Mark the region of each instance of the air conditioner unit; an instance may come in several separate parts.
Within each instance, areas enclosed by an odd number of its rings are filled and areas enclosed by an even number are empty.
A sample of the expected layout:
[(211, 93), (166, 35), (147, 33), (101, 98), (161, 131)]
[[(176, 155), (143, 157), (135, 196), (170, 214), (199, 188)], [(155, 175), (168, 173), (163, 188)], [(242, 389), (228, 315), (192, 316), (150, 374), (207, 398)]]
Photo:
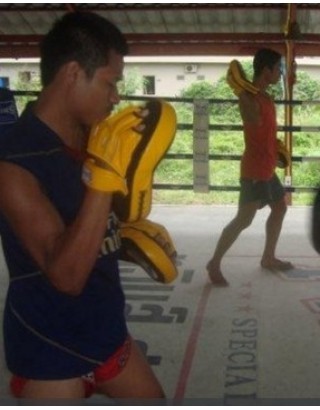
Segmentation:
[(184, 69), (185, 73), (196, 73), (198, 69), (198, 68), (197, 64), (189, 64), (185, 65)]

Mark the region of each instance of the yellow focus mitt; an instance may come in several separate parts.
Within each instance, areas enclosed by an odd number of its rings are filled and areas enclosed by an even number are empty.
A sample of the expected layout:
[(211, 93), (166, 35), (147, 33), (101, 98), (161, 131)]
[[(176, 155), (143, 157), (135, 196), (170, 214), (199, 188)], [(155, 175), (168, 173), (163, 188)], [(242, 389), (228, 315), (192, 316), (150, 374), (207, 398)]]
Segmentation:
[(84, 164), (82, 177), (84, 182), (91, 188), (99, 191), (110, 192), (118, 192), (127, 195), (126, 174), (127, 168), (133, 153), (141, 139), (141, 134), (136, 128), (143, 123), (143, 119), (141, 115), (141, 109), (138, 107), (129, 107), (122, 111), (105, 119), (92, 129), (89, 138), (87, 150), (88, 158)]
[(277, 161), (277, 166), (280, 168), (285, 168), (289, 166), (291, 162), (291, 158), (289, 153), (286, 147), (283, 142), (279, 139), (277, 139), (277, 152), (278, 156)]
[(135, 263), (142, 267), (149, 275), (153, 280), (164, 283), (170, 283), (176, 278), (178, 274), (175, 262), (177, 253), (167, 230), (161, 225), (145, 219), (129, 224), (121, 224), (120, 231), (122, 246), (122, 252), (121, 259)]
[(239, 61), (237, 60), (231, 60), (227, 73), (227, 82), (232, 89), (235, 95), (238, 96), (244, 91), (247, 91), (253, 94), (257, 94), (260, 90), (247, 80), (246, 75)]
[(125, 197), (117, 195), (113, 196), (113, 201), (114, 209), (119, 219), (124, 222), (132, 222), (147, 218), (151, 210), (152, 196), (152, 184), (154, 171), (172, 143), (176, 132), (176, 114), (174, 109), (169, 103), (154, 98), (145, 105), (145, 110), (147, 113), (143, 121), (145, 127), (142, 131), (142, 136), (131, 158), (130, 164), (127, 168), (126, 176), (129, 194)]

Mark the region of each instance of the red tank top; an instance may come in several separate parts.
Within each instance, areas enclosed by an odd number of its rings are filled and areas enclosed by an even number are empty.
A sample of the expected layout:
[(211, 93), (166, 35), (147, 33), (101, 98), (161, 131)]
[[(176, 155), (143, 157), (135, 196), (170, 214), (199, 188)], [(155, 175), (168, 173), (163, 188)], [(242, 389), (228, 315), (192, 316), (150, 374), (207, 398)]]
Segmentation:
[(260, 107), (261, 120), (258, 124), (244, 123), (244, 128), (245, 148), (241, 162), (241, 177), (257, 180), (269, 180), (274, 173), (276, 165), (277, 154), (276, 139), (277, 128), (275, 107), (273, 101), (269, 98), (260, 93), (255, 96)]

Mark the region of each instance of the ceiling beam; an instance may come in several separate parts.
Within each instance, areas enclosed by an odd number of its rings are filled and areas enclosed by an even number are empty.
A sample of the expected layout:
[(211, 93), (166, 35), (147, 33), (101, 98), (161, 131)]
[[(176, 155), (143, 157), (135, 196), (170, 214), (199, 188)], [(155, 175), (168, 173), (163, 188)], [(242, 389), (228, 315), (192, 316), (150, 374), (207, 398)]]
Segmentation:
[[(126, 34), (131, 56), (178, 55), (223, 55), (253, 55), (257, 49), (266, 46), (271, 47), (282, 53), (285, 51), (285, 44), (286, 39), (284, 34), (261, 34), (257, 33), (253, 34), (248, 33), (238, 34), (195, 33), (191, 34)], [(38, 35), (0, 35), (0, 58), (26, 58), (39, 57), (39, 44), (43, 37)], [(319, 56), (320, 35), (305, 35), (300, 39), (295, 41), (295, 55), (300, 57)]]
[[(286, 10), (288, 3), (0, 3), (0, 10), (4, 12), (21, 12), (64, 11), (71, 6), (74, 9), (96, 11), (119, 11), (123, 10), (128, 11), (138, 11), (159, 10), (163, 11), (186, 10), (239, 10), (247, 9), (250, 10), (254, 9), (265, 10)], [(320, 3), (297, 3), (300, 10), (320, 10)]]

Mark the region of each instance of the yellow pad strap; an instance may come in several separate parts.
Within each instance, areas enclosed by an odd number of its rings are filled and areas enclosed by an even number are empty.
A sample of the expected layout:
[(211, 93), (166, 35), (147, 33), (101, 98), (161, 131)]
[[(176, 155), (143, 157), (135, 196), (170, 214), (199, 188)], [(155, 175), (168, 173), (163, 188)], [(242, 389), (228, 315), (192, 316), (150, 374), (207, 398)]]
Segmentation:
[(125, 179), (111, 170), (106, 169), (100, 167), (95, 164), (94, 160), (89, 159), (84, 162), (82, 175), (82, 179), (85, 184), (92, 189), (99, 191), (106, 192), (119, 192), (124, 195), (127, 195), (128, 191)]

